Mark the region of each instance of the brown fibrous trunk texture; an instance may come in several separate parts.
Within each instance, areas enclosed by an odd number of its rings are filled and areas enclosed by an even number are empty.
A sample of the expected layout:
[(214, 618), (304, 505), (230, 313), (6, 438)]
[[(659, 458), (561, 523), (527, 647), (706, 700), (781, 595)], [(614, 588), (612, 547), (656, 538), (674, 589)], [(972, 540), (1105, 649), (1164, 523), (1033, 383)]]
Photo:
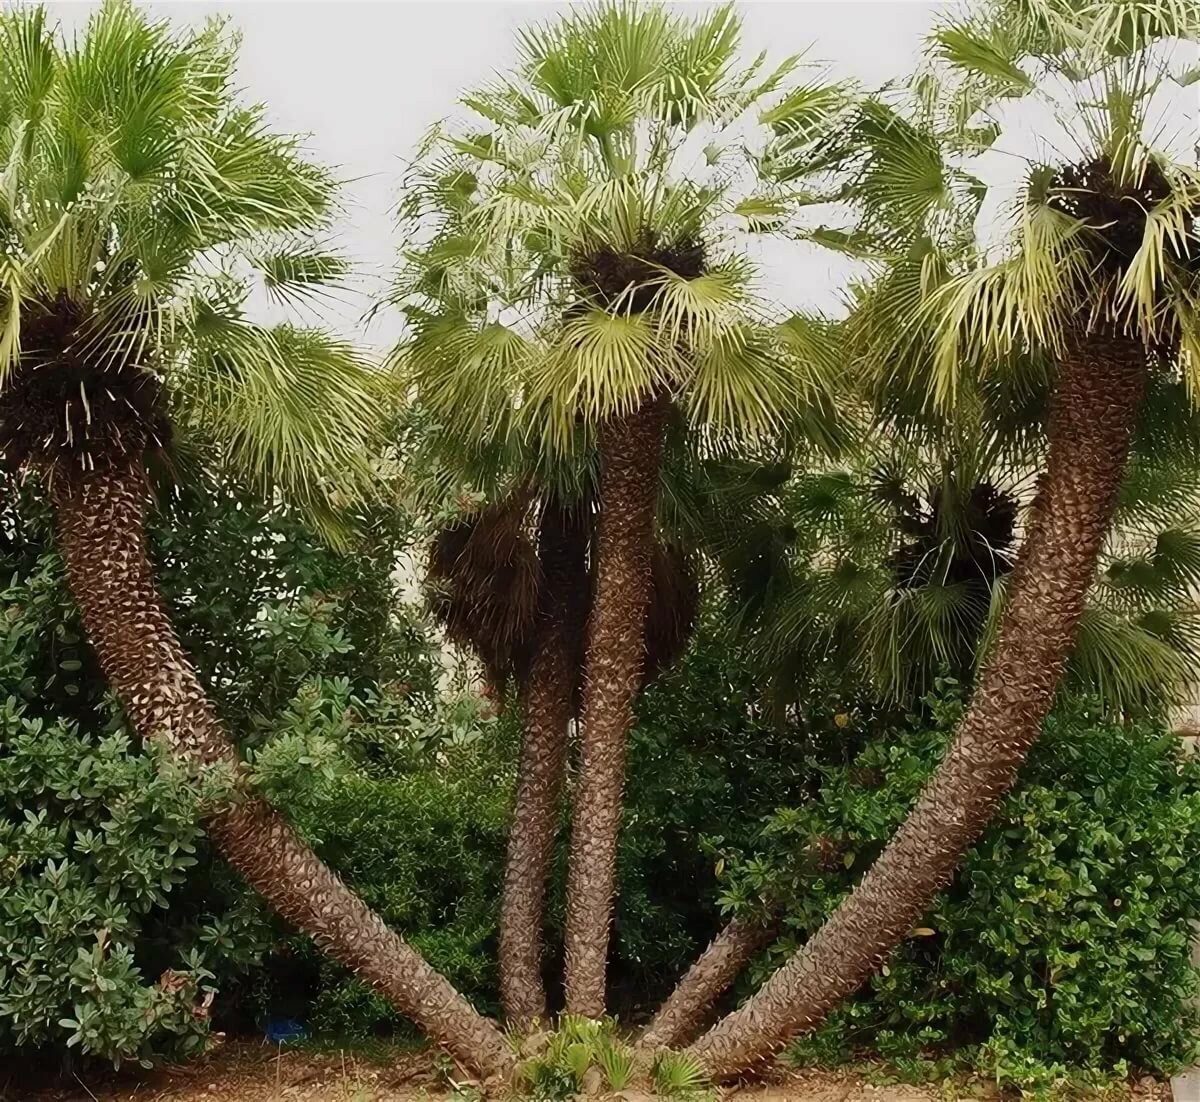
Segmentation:
[(736, 917), (729, 922), (688, 970), (639, 1039), (638, 1048), (649, 1051), (677, 1046), (693, 1039), (718, 998), (732, 985), (754, 957), (779, 935), (779, 922), (774, 918)]
[(565, 946), (566, 1003), (568, 1012), (597, 1019), (605, 1014), (607, 961), (615, 886), (616, 862), (622, 811), (626, 742), (645, 657), (644, 628), (651, 583), (650, 566), (667, 401), (655, 397), (630, 414), (608, 422), (600, 432), (601, 463), (595, 595), (588, 623), (580, 733), (580, 760), (568, 871)]
[(50, 487), (69, 584), (102, 669), (122, 703), (138, 735), (163, 744), (192, 767), (226, 764), (234, 777), (235, 799), (207, 816), (207, 830), (225, 859), (289, 922), (310, 936), (328, 956), (353, 971), (466, 1067), (488, 1079), (500, 1079), (510, 1072), (514, 1059), (501, 1033), (319, 860), (282, 817), (250, 792), (235, 748), (227, 736), (166, 614), (146, 551), (144, 527), (148, 488), (142, 460), (129, 457), (108, 467), (56, 477)]
[(688, 1049), (718, 1080), (731, 1078), (771, 1057), (794, 1034), (817, 1027), (832, 1008), (858, 988), (923, 916), (1009, 791), (1052, 706), (1116, 504), (1146, 374), (1147, 356), (1141, 344), (1119, 335), (1076, 334), (1061, 359), (1048, 429), (1050, 447), (1047, 467), (1013, 576), (997, 640), (951, 746), (902, 826), (864, 878), (815, 935), (750, 1000), (711, 1029)]
[(506, 1020), (521, 1030), (528, 1030), (548, 1016), (542, 970), (544, 895), (558, 821), (567, 754), (568, 726), (572, 717), (578, 676), (580, 643), (588, 595), (587, 559), (588, 533), (584, 507), (549, 500), (544, 504), (539, 529), (539, 554), (543, 584), (536, 636), (528, 672), (521, 688), (524, 728), (517, 789), (509, 838), (501, 908), (499, 950), (501, 998)]

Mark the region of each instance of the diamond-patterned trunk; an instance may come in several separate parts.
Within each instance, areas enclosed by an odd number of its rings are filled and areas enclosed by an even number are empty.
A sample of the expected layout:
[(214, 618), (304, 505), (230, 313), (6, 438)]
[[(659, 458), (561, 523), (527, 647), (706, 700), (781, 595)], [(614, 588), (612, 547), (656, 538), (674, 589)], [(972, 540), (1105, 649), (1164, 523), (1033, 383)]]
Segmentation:
[(543, 576), (543, 596), (533, 653), (522, 691), (524, 729), (517, 790), (509, 838), (501, 909), (499, 955), (502, 1004), (507, 1022), (525, 1030), (548, 1015), (542, 973), (544, 893), (558, 822), (567, 751), (567, 738), (578, 678), (579, 651), (589, 587), (586, 562), (588, 534), (582, 506), (570, 507), (549, 500), (543, 507), (539, 536), (539, 553)]
[[(228, 763), (239, 774), (238, 756), (178, 640), (161, 601), (146, 552), (144, 526), (148, 488), (141, 460), (128, 459), (106, 467), (52, 480), (60, 544), (71, 587), (102, 668), (141, 738), (162, 742), (192, 766)], [(284, 918), (309, 935), (332, 958), (353, 971), (466, 1066), (489, 1078), (508, 1073), (514, 1060), (500, 1032), (323, 864), (279, 814), (243, 788), (234, 803), (211, 814), (206, 827), (224, 857)]]
[(644, 626), (651, 585), (651, 559), (666, 410), (666, 398), (654, 398), (629, 415), (609, 421), (601, 431), (600, 513), (594, 601), (588, 625), (582, 712), (580, 776), (576, 792), (568, 876), (565, 944), (567, 1011), (597, 1019), (605, 1014), (607, 962), (623, 794), (626, 742), (645, 658)]

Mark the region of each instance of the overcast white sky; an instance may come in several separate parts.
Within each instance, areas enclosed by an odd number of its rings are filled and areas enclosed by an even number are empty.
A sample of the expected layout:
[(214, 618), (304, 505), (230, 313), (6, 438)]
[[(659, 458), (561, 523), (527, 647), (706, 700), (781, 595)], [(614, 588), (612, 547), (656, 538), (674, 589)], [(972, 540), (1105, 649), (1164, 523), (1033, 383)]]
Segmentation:
[[(242, 32), (241, 78), (249, 96), (266, 102), (280, 129), (309, 134), (312, 152), (349, 179), (345, 195), (349, 211), (340, 241), (362, 271), (383, 279), (397, 247), (391, 216), (404, 161), (430, 123), (455, 111), (456, 96), (512, 63), (514, 30), (523, 24), (553, 16), (565, 3), (500, 0), (310, 0), (177, 1), (149, 6), (174, 20), (198, 22), (215, 13), (228, 15)], [(915, 63), (922, 37), (947, 4), (918, 0), (749, 0), (741, 4), (746, 55), (765, 49), (778, 58), (809, 48), (809, 59), (828, 62), (833, 76), (853, 76), (872, 87), (909, 72)], [(850, 266), (824, 250), (783, 243), (764, 250), (765, 284), (772, 295), (791, 307), (834, 308)], [(383, 317), (365, 335), (359, 320), (366, 303), (361, 298), (333, 308), (327, 322), (376, 346), (390, 346), (398, 331), (398, 319)], [(1194, 137), (1198, 84), (1172, 104), (1180, 126)], [(94, 4), (80, 1), (47, 5), (66, 27), (82, 24)], [(1027, 132), (1034, 128), (1044, 137), (1053, 127), (1053, 118), (1040, 118), (1031, 126), (1018, 127), (1013, 150), (1028, 155), (1038, 148)]]

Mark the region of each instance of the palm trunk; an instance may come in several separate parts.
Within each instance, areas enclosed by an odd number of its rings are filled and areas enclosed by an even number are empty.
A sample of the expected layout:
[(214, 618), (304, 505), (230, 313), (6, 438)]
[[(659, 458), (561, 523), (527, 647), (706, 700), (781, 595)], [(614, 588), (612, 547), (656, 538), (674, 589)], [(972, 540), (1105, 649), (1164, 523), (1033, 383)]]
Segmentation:
[(650, 563), (665, 419), (665, 399), (652, 399), (630, 415), (609, 422), (601, 432), (600, 512), (594, 601), (589, 620), (581, 726), (581, 757), (569, 861), (565, 942), (567, 1010), (596, 1019), (606, 1012), (606, 972), (622, 806), (626, 741), (644, 662), (644, 624), (650, 589)]
[(920, 920), (1008, 792), (1052, 705), (1114, 510), (1147, 368), (1144, 348), (1125, 338), (1090, 335), (1077, 341), (1063, 358), (1050, 417), (1048, 467), (1015, 571), (997, 642), (952, 745), (908, 817), (875, 864), (814, 937), (747, 1002), (692, 1045), (689, 1051), (718, 1079), (726, 1079), (772, 1056), (794, 1033), (814, 1028), (837, 1003), (855, 991)]
[(207, 829), (227, 861), (288, 921), (312, 937), (329, 956), (354, 971), (463, 1064), (489, 1078), (506, 1074), (514, 1062), (502, 1035), (318, 859), (279, 814), (245, 791), (237, 756), (175, 634), (158, 593), (145, 545), (144, 522), (148, 489), (141, 461), (129, 461), (114, 467), (55, 480), (52, 489), (60, 543), (70, 585), (101, 666), (141, 738), (160, 740), (192, 766), (227, 763), (239, 778), (239, 800), (209, 816)]
[(771, 943), (779, 933), (779, 922), (773, 919), (735, 918), (728, 923), (691, 967), (659, 1010), (639, 1040), (638, 1048), (650, 1051), (679, 1045), (694, 1038), (704, 1018), (716, 1000), (737, 978), (757, 953)]
[(538, 538), (545, 594), (537, 643), (523, 688), (524, 736), (502, 896), (499, 950), (501, 998), (507, 1022), (524, 1030), (548, 1015), (542, 974), (544, 890), (556, 831), (566, 760), (568, 726), (572, 713), (579, 668), (580, 639), (586, 594), (586, 534), (582, 510), (547, 501), (544, 506)]

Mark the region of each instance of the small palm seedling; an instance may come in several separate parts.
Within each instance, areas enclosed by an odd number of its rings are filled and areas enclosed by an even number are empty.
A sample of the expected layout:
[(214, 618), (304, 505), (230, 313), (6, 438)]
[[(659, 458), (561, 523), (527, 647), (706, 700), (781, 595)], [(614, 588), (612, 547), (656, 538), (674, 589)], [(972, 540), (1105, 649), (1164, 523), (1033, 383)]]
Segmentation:
[(622, 1091), (632, 1084), (636, 1071), (636, 1057), (632, 1047), (611, 1036), (606, 1036), (601, 1038), (596, 1050), (595, 1058), (597, 1066), (602, 1070), (609, 1089), (613, 1091)]
[(709, 1102), (717, 1097), (707, 1070), (699, 1060), (687, 1053), (667, 1050), (660, 1054), (654, 1063), (653, 1078), (656, 1093), (661, 1097), (678, 1102)]

